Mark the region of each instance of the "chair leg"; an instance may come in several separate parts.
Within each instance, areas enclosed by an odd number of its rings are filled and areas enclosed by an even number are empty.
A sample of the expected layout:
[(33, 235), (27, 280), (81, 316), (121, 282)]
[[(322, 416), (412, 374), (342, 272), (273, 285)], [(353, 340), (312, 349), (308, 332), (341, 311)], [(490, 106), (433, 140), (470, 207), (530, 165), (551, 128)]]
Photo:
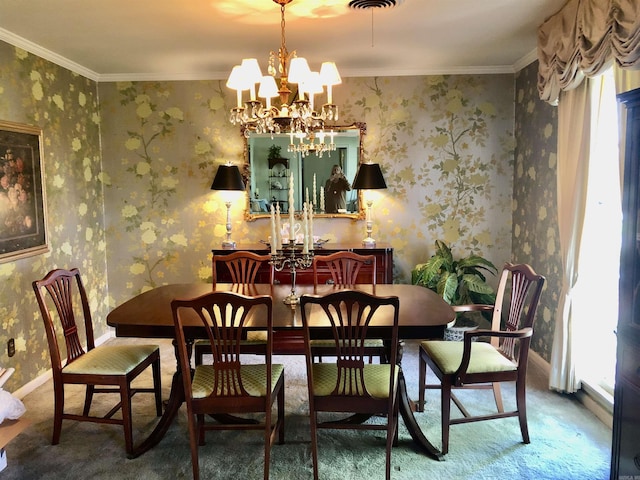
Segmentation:
[(198, 431), (199, 429), (196, 424), (196, 416), (189, 414), (188, 417), (189, 439), (190, 444), (191, 456), (193, 475), (193, 480), (199, 480), (199, 474), (198, 445)]
[(205, 418), (203, 414), (199, 414), (197, 415), (196, 416), (196, 421), (198, 436), (199, 445), (201, 446), (205, 445), (205, 427), (204, 429)]
[(517, 404), (520, 427), (524, 443), (529, 445), (530, 441), (527, 422), (526, 405), (526, 383), (524, 379), (522, 379), (516, 382), (516, 400)]
[(425, 396), (426, 382), (426, 361), (423, 357), (422, 351), (420, 351), (419, 358), (419, 379), (418, 383), (419, 391), (419, 397), (416, 409), (419, 413), (424, 411)]
[[(264, 457), (263, 476), (264, 480), (269, 480), (270, 455), (271, 451), (271, 431), (272, 433), (270, 408), (269, 406), (265, 417), (264, 436)], [(279, 417), (279, 411), (278, 414)]]
[(442, 453), (444, 454), (448, 453), (449, 438), (451, 401), (451, 384), (443, 379), (441, 382), (441, 419), (442, 441)]
[(503, 402), (501, 392), (501, 387), (499, 382), (494, 382), (492, 385), (493, 389), (494, 397), (496, 404), (496, 405), (498, 412), (503, 413), (504, 411)]
[(278, 444), (285, 444), (285, 399), (284, 378), (283, 380), (283, 385), (278, 393), (277, 404), (277, 414), (278, 416), (277, 421), (279, 425), (279, 433)]
[(86, 385), (85, 400), (83, 410), (83, 415), (88, 417), (90, 409), (94, 392), (95, 388), (95, 385), (88, 385), (90, 384)]
[(313, 476), (314, 480), (318, 480), (318, 461), (317, 438), (317, 414), (314, 412), (310, 412), (310, 419), (311, 441), (312, 454), (313, 472)]
[(162, 416), (162, 399), (161, 378), (160, 357), (158, 356), (157, 360), (153, 362), (152, 367), (154, 390), (156, 410), (157, 416)]
[(56, 445), (59, 444), (61, 434), (61, 430), (62, 422), (64, 411), (64, 384), (59, 385), (54, 385), (54, 425), (52, 439), (52, 445)]
[(120, 386), (121, 405), (123, 426), (125, 439), (125, 449), (128, 455), (129, 454), (133, 453), (133, 439), (132, 426), (131, 403), (131, 397), (130, 386), (126, 379)]

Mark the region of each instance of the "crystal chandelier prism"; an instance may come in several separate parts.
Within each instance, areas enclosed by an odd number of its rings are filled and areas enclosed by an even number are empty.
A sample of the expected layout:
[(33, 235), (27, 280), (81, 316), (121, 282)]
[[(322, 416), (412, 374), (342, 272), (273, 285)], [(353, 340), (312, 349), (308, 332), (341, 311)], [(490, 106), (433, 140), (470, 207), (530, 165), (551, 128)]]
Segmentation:
[[(230, 120), (233, 125), (240, 125), (247, 138), (252, 132), (273, 134), (290, 133), (302, 139), (315, 132), (323, 132), (326, 122), (338, 121), (338, 108), (333, 102), (332, 87), (341, 83), (341, 78), (334, 62), (323, 62), (319, 72), (311, 71), (305, 58), (298, 57), (295, 51), (289, 53), (286, 46), (285, 27), (285, 7), (293, 0), (272, 0), (281, 7), (281, 46), (277, 52), (271, 51), (269, 56), (268, 75), (263, 75), (256, 58), (243, 59), (241, 64), (234, 66), (225, 86), (237, 91), (237, 106), (231, 110)], [(325, 92), (326, 86), (326, 102), (318, 112), (315, 106), (315, 96)], [(297, 97), (290, 103), (290, 84), (297, 84)], [(271, 100), (277, 96), (280, 100), (280, 107), (273, 105)], [(249, 100), (243, 101), (243, 91), (249, 91)], [(290, 149), (303, 148), (293, 144), (293, 135)], [(264, 103), (256, 98), (264, 98)], [(279, 79), (279, 88), (275, 80)]]

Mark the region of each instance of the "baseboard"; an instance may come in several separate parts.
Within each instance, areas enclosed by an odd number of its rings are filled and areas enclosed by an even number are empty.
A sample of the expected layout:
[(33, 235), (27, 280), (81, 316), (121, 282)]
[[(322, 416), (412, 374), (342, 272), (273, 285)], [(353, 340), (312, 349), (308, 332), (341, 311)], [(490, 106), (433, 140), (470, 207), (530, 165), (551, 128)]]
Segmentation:
[[(610, 396), (604, 395), (597, 390), (585, 384), (582, 387), (576, 394), (576, 398), (604, 424), (611, 428), (613, 422), (612, 418), (613, 404)], [(548, 384), (550, 373), (550, 364), (534, 351), (529, 351), (530, 368), (535, 368), (539, 374), (543, 376)]]
[[(21, 399), (45, 383), (52, 378), (52, 371), (53, 370), (49, 369), (31, 381), (21, 387), (12, 393), (16, 398)], [(97, 347), (98, 346), (110, 339), (114, 337), (113, 331), (109, 331), (100, 337), (94, 340)], [(67, 360), (64, 358), (63, 363)]]

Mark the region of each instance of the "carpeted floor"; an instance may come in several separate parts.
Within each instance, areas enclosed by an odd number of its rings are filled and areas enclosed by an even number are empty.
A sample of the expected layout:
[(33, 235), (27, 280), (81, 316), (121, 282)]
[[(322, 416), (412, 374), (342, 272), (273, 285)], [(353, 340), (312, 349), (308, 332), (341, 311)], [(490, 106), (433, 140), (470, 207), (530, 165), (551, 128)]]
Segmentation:
[[(604, 480), (609, 477), (611, 430), (572, 397), (550, 392), (530, 369), (528, 392), (528, 410), (531, 444), (523, 445), (516, 418), (454, 426), (451, 431), (450, 450), (444, 462), (437, 462), (417, 452), (401, 422), (399, 446), (392, 452), (392, 478), (396, 480), (435, 479), (556, 479)], [(49, 381), (24, 398), (28, 416), (33, 424), (6, 447), (8, 466), (0, 475), (0, 480), (57, 479), (169, 479), (192, 478), (185, 407), (160, 444), (137, 459), (126, 459), (121, 427), (64, 421), (61, 442), (56, 446), (51, 446), (53, 389)], [(304, 357), (288, 356), (273, 359), (286, 365), (286, 444), (273, 447), (270, 479), (296, 480), (312, 478)], [(319, 432), (320, 479), (384, 479), (384, 441), (382, 432), (354, 432), (342, 430)], [(201, 478), (248, 480), (262, 478), (263, 444), (259, 432), (209, 432), (206, 446), (200, 448)], [(137, 443), (154, 428), (156, 420), (151, 395), (134, 397), (134, 439)], [(416, 415), (424, 432), (436, 445), (440, 444), (438, 391), (427, 391), (427, 411)], [(417, 351), (415, 343), (406, 346), (403, 366), (411, 398), (417, 398)], [(163, 390), (167, 396), (175, 364), (172, 345), (167, 341), (161, 341), (163, 356)], [(463, 392), (467, 406), (477, 410), (493, 402), (490, 391)], [(83, 391), (78, 389), (67, 397), (67, 405), (82, 405)], [(503, 388), (506, 409), (514, 400), (513, 388)], [(113, 343), (133, 340), (114, 339)]]

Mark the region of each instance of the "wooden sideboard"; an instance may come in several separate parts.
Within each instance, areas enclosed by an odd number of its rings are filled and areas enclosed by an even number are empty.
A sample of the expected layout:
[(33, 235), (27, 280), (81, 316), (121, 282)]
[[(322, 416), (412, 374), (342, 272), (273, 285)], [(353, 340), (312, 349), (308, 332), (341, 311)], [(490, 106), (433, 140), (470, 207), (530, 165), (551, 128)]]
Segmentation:
[[(349, 251), (363, 255), (376, 255), (376, 281), (380, 284), (393, 284), (393, 250), (388, 244), (379, 244), (373, 248), (366, 248), (358, 244), (339, 244), (326, 244), (321, 248), (314, 250), (315, 255), (326, 255), (340, 251)], [(238, 245), (236, 249), (212, 249), (213, 255), (225, 255), (237, 251), (248, 251), (263, 255), (270, 252), (269, 247), (263, 244)], [(313, 275), (312, 268), (297, 270), (296, 283), (302, 285), (313, 285)], [(284, 270), (275, 273), (275, 282), (282, 284), (291, 284), (291, 273), (286, 267)], [(358, 278), (358, 283), (371, 283), (373, 270), (366, 266), (361, 269)], [(229, 273), (222, 265), (215, 274), (219, 282), (225, 283), (232, 282)], [(268, 267), (265, 265), (258, 273), (256, 281), (260, 283), (268, 283), (269, 279)], [(331, 278), (327, 270), (319, 267), (319, 280), (322, 284)]]

